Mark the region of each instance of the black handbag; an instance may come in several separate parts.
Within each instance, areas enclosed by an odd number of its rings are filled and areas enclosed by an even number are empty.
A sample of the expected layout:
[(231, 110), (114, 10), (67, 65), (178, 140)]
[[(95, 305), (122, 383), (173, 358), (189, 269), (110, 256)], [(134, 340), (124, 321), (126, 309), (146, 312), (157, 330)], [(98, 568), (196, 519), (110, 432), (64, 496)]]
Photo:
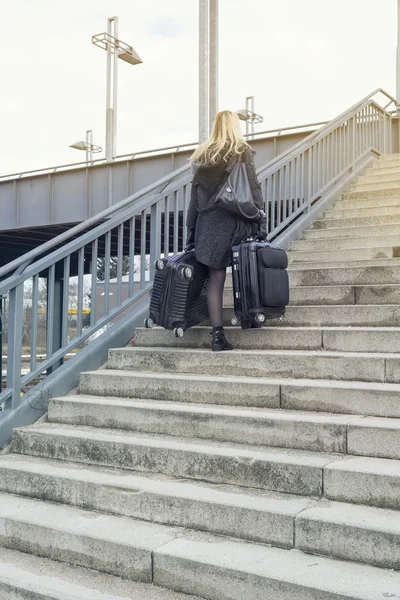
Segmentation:
[(223, 208), (249, 222), (254, 222), (259, 223), (262, 216), (261, 212), (256, 206), (254, 202), (250, 185), (248, 179), (245, 165), (240, 159), (232, 171), (227, 181), (218, 194), (215, 200), (215, 205), (219, 207)]

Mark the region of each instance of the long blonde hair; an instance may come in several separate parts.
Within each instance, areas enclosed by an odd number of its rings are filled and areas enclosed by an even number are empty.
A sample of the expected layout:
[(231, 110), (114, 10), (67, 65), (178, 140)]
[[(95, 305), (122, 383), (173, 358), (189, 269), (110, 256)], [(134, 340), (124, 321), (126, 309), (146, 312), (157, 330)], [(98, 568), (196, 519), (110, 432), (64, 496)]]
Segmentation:
[(190, 159), (193, 164), (200, 166), (209, 164), (213, 165), (222, 159), (226, 159), (232, 154), (242, 154), (247, 146), (245, 141), (241, 132), (238, 115), (230, 111), (226, 110), (218, 113), (216, 116), (212, 132), (210, 138), (196, 149)]

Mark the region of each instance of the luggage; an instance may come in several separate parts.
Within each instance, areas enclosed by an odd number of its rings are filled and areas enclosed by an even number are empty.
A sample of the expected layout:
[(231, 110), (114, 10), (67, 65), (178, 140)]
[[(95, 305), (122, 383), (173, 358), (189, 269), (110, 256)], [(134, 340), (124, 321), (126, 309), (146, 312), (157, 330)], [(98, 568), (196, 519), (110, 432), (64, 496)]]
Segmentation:
[(208, 267), (196, 261), (194, 249), (170, 257), (157, 260), (155, 264), (156, 270), (151, 297), (149, 317), (145, 321), (145, 327), (152, 327), (156, 325), (173, 330), (176, 337), (183, 337), (185, 330), (208, 319), (207, 292), (209, 277)]
[(286, 307), (289, 302), (289, 285), (287, 269), (288, 261), (286, 252), (275, 245), (265, 242), (248, 240), (232, 248), (232, 273), (234, 297), (234, 309), (236, 317), (231, 320), (233, 325), (241, 324), (243, 329), (251, 327), (261, 327), (270, 319), (280, 318), (283, 322)]

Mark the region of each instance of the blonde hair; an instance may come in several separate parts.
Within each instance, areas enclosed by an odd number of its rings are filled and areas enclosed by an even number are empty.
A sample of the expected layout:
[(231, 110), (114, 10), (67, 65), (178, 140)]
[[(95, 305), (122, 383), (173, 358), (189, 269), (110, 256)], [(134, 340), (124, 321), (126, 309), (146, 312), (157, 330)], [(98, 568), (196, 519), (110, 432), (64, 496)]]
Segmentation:
[(245, 141), (241, 132), (239, 118), (236, 113), (227, 110), (219, 112), (216, 116), (212, 132), (210, 138), (196, 149), (190, 159), (192, 163), (198, 166), (202, 166), (208, 164), (214, 165), (221, 159), (226, 159), (232, 154), (242, 154), (248, 145)]

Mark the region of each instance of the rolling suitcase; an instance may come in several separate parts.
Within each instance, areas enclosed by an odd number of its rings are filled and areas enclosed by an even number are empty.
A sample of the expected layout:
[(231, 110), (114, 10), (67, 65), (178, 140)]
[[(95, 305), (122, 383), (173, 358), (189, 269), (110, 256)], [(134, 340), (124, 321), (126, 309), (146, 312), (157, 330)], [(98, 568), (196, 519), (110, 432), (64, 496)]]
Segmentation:
[(278, 247), (267, 242), (248, 240), (232, 248), (232, 272), (234, 299), (234, 308), (235, 316), (232, 320), (233, 325), (241, 324), (243, 329), (251, 327), (261, 327), (270, 319), (278, 318), (283, 322), (286, 307), (289, 302), (289, 283), (287, 269), (288, 261), (286, 252)]
[(207, 292), (209, 277), (209, 271), (208, 267), (198, 262), (195, 257), (195, 251), (191, 250), (170, 257), (157, 260), (155, 264), (156, 269), (151, 298), (149, 316), (145, 321), (145, 327), (152, 327), (158, 325), (174, 331), (175, 337), (183, 337), (185, 330), (190, 327), (197, 325), (208, 319)]

